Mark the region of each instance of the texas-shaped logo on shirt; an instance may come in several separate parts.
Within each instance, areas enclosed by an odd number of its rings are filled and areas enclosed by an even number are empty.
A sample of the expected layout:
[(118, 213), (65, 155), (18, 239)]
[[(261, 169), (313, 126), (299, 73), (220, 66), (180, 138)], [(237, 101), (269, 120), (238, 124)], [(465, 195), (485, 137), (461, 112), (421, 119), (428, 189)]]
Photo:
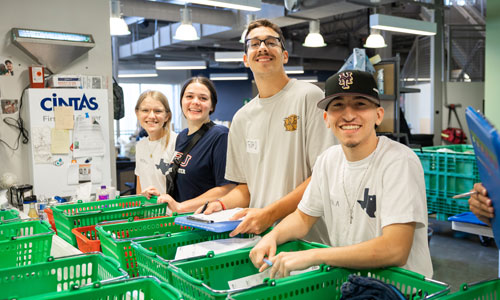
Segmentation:
[(364, 198), (363, 200), (359, 200), (357, 201), (360, 205), (362, 209), (364, 209), (369, 217), (374, 218), (375, 218), (376, 206), (376, 195), (369, 195), (369, 189), (365, 187), (364, 194)]

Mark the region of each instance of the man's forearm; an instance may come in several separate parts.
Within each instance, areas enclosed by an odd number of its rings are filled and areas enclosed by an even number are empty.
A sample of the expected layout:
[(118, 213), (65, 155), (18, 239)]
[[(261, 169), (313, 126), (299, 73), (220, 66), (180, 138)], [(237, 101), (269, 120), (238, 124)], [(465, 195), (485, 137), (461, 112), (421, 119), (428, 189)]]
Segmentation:
[(247, 184), (244, 184), (240, 183), (228, 193), (224, 196), (219, 199), (223, 202), (226, 209), (234, 208), (238, 207), (242, 207), (244, 208), (249, 207), (250, 199), (250, 195)]
[(277, 201), (269, 205), (265, 208), (270, 214), (274, 222), (282, 219), (296, 210), (299, 203), (312, 177), (308, 177), (304, 182), (299, 185), (291, 192)]
[(304, 213), (297, 209), (286, 217), (269, 233), (275, 240), (277, 245), (284, 243), (291, 240), (301, 239), (306, 235), (317, 220), (317, 218), (308, 215)]

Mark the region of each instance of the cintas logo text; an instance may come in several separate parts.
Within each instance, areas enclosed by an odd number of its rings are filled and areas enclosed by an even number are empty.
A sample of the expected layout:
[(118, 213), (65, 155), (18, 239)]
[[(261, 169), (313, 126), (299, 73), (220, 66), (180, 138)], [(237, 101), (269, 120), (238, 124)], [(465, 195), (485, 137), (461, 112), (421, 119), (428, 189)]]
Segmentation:
[(86, 109), (93, 110), (91, 111), (97, 110), (99, 106), (96, 97), (92, 97), (88, 98), (85, 93), (80, 97), (68, 97), (66, 98), (58, 97), (56, 93), (52, 93), (52, 97), (48, 97), (44, 98), (40, 101), (40, 105), (43, 110), (48, 111), (52, 111), (53, 107), (60, 106), (72, 106), (76, 112), (77, 111)]

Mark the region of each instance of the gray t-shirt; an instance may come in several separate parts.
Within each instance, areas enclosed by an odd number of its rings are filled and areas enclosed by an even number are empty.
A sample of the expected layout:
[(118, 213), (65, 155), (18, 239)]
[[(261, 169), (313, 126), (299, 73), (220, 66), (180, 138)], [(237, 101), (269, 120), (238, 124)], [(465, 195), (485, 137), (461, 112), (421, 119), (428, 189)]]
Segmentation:
[[(324, 93), (317, 87), (309, 83), (291, 79), (281, 91), (269, 98), (255, 98), (237, 112), (233, 119), (229, 134), (226, 170), (225, 179), (241, 183), (246, 183), (250, 192), (250, 208), (263, 208), (278, 200), (292, 191), (312, 174), (312, 169), (318, 155), (334, 143), (335, 139), (333, 133), (327, 129), (323, 120), (323, 111), (316, 107), (317, 102), (324, 97)], [(321, 226), (321, 222), (317, 225), (309, 239), (318, 242), (328, 243), (326, 225)], [(323, 238), (318, 238), (319, 230)]]

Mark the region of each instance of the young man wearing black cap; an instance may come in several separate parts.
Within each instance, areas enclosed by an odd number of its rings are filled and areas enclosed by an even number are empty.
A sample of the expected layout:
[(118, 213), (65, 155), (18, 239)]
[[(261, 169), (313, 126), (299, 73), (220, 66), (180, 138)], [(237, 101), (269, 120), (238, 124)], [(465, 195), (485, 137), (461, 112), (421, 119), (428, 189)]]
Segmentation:
[[(324, 110), (324, 119), (327, 127), (331, 129), (341, 144), (328, 148), (316, 161), (311, 181), (296, 211), (285, 219), (259, 242), (251, 252), (250, 256), (254, 264), (262, 270), (268, 267), (262, 260), (267, 256), (272, 262), (271, 277), (288, 276), (290, 271), (304, 269), (310, 266), (322, 264), (359, 269), (398, 266), (432, 277), (433, 272), (427, 238), (427, 216), (424, 175), (420, 161), (410, 148), (382, 136), (376, 137), (375, 127), (383, 121), (384, 110), (381, 106), (375, 81), (370, 73), (358, 71), (343, 71), (329, 78), (326, 83), (326, 98), (318, 102), (318, 107)], [(319, 217), (325, 217), (332, 248), (275, 254), (277, 245), (304, 236)]]
[[(248, 207), (234, 218), (246, 217), (231, 234), (246, 233), (261, 233), (282, 218), (295, 211), (311, 175), (317, 156), (334, 143), (334, 138), (322, 124), (321, 111), (315, 104), (325, 96), (320, 88), (309, 83), (289, 78), (285, 72), (284, 67), (288, 60), (283, 34), (278, 26), (266, 19), (260, 19), (249, 24), (246, 35), (244, 60), (245, 66), (252, 70), (259, 94), (235, 114), (229, 133), (227, 161), (225, 179), (240, 183), (231, 192), (208, 206), (204, 213), (237, 207)], [(321, 219), (307, 238), (314, 241), (328, 243), (326, 236), (326, 226)]]

